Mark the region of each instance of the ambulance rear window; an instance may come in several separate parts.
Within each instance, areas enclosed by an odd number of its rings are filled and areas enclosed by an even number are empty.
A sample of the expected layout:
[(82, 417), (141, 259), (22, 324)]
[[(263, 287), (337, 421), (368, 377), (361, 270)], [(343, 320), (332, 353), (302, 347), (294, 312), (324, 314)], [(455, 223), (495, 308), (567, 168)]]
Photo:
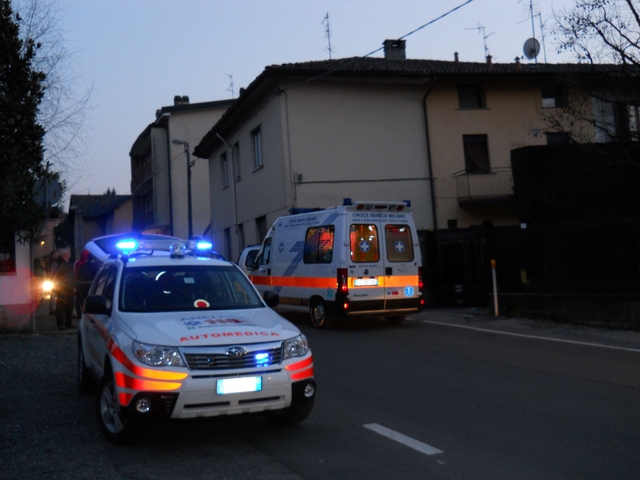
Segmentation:
[(359, 263), (373, 263), (379, 261), (379, 254), (377, 226), (372, 224), (352, 224), (350, 230), (351, 261)]
[(306, 235), (304, 249), (304, 264), (319, 263), (331, 263), (333, 255), (334, 231), (334, 225), (324, 227), (312, 227), (307, 230)]
[(385, 225), (385, 235), (387, 255), (388, 262), (408, 262), (413, 261), (414, 256), (410, 228), (405, 225)]

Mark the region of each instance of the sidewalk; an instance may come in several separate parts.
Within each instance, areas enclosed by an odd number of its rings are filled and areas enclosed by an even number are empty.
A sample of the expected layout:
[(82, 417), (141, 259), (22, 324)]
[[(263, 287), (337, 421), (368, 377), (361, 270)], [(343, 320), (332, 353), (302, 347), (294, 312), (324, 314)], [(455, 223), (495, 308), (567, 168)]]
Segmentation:
[[(456, 326), (472, 329), (502, 332), (527, 336), (543, 337), (561, 340), (609, 346), (613, 347), (631, 349), (640, 351), (640, 332), (599, 327), (567, 324), (550, 321), (536, 320), (511, 317), (496, 317), (490, 309), (462, 307), (451, 307), (449, 308), (427, 308), (420, 313), (409, 315), (406, 321), (415, 321)], [(36, 333), (43, 335), (73, 335), (77, 334), (77, 329), (57, 330), (55, 316), (49, 314), (49, 301), (44, 299), (38, 307), (36, 314)], [(78, 326), (79, 320), (73, 319), (74, 326)]]
[(594, 344), (636, 350), (640, 351), (640, 332), (603, 327), (569, 324), (550, 321), (498, 316), (497, 318), (490, 309), (476, 308), (428, 308), (418, 314), (414, 314), (407, 317), (419, 321), (437, 323), (479, 330), (496, 331), (525, 336), (543, 337), (568, 341)]
[[(49, 313), (49, 300), (42, 300), (36, 310), (36, 334), (45, 335), (71, 335), (77, 333), (77, 328), (72, 329), (58, 330), (57, 327), (55, 316)], [(77, 327), (79, 323), (79, 319), (73, 319), (73, 324)]]

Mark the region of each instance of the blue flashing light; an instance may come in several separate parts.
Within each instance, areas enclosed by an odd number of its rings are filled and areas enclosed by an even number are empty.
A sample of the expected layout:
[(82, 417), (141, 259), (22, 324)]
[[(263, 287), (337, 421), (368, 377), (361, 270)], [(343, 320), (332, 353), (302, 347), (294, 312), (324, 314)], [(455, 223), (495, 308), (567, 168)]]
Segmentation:
[(259, 367), (261, 366), (265, 366), (269, 365), (270, 361), (268, 353), (256, 353), (254, 357), (256, 361), (256, 365)]
[(411, 207), (411, 201), (409, 200), (403, 200), (403, 204), (404, 202), (407, 207)]
[(344, 206), (348, 206), (352, 205), (352, 199), (350, 198), (344, 198), (343, 200), (343, 204)]
[(138, 245), (138, 241), (131, 239), (126, 239), (120, 241), (116, 243), (116, 248), (121, 251), (126, 252), (131, 251), (137, 249)]
[(196, 249), (199, 250), (211, 250), (213, 246), (211, 242), (205, 241), (198, 241), (196, 245)]

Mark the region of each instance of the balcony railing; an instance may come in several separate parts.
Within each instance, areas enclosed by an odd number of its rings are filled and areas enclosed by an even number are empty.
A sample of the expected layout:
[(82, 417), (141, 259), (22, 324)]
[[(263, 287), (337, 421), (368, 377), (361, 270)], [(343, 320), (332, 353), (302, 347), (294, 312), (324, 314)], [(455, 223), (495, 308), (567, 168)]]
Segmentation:
[(460, 205), (479, 203), (496, 203), (513, 201), (513, 181), (511, 169), (510, 167), (492, 169), (490, 172), (474, 172), (462, 171), (458, 172), (453, 175), (456, 183), (457, 199)]
[(152, 174), (152, 166), (151, 161), (146, 161), (133, 173), (131, 183), (132, 193), (149, 178)]

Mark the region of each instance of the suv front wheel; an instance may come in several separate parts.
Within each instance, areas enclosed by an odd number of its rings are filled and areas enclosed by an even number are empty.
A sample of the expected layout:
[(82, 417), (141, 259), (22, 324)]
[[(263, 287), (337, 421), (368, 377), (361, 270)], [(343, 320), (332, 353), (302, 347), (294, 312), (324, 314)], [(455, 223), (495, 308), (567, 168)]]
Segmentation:
[(96, 403), (96, 407), (98, 419), (101, 428), (108, 440), (114, 443), (125, 443), (141, 436), (143, 432), (143, 425), (134, 421), (120, 406), (116, 395), (115, 384), (112, 373), (107, 371), (100, 385)]

